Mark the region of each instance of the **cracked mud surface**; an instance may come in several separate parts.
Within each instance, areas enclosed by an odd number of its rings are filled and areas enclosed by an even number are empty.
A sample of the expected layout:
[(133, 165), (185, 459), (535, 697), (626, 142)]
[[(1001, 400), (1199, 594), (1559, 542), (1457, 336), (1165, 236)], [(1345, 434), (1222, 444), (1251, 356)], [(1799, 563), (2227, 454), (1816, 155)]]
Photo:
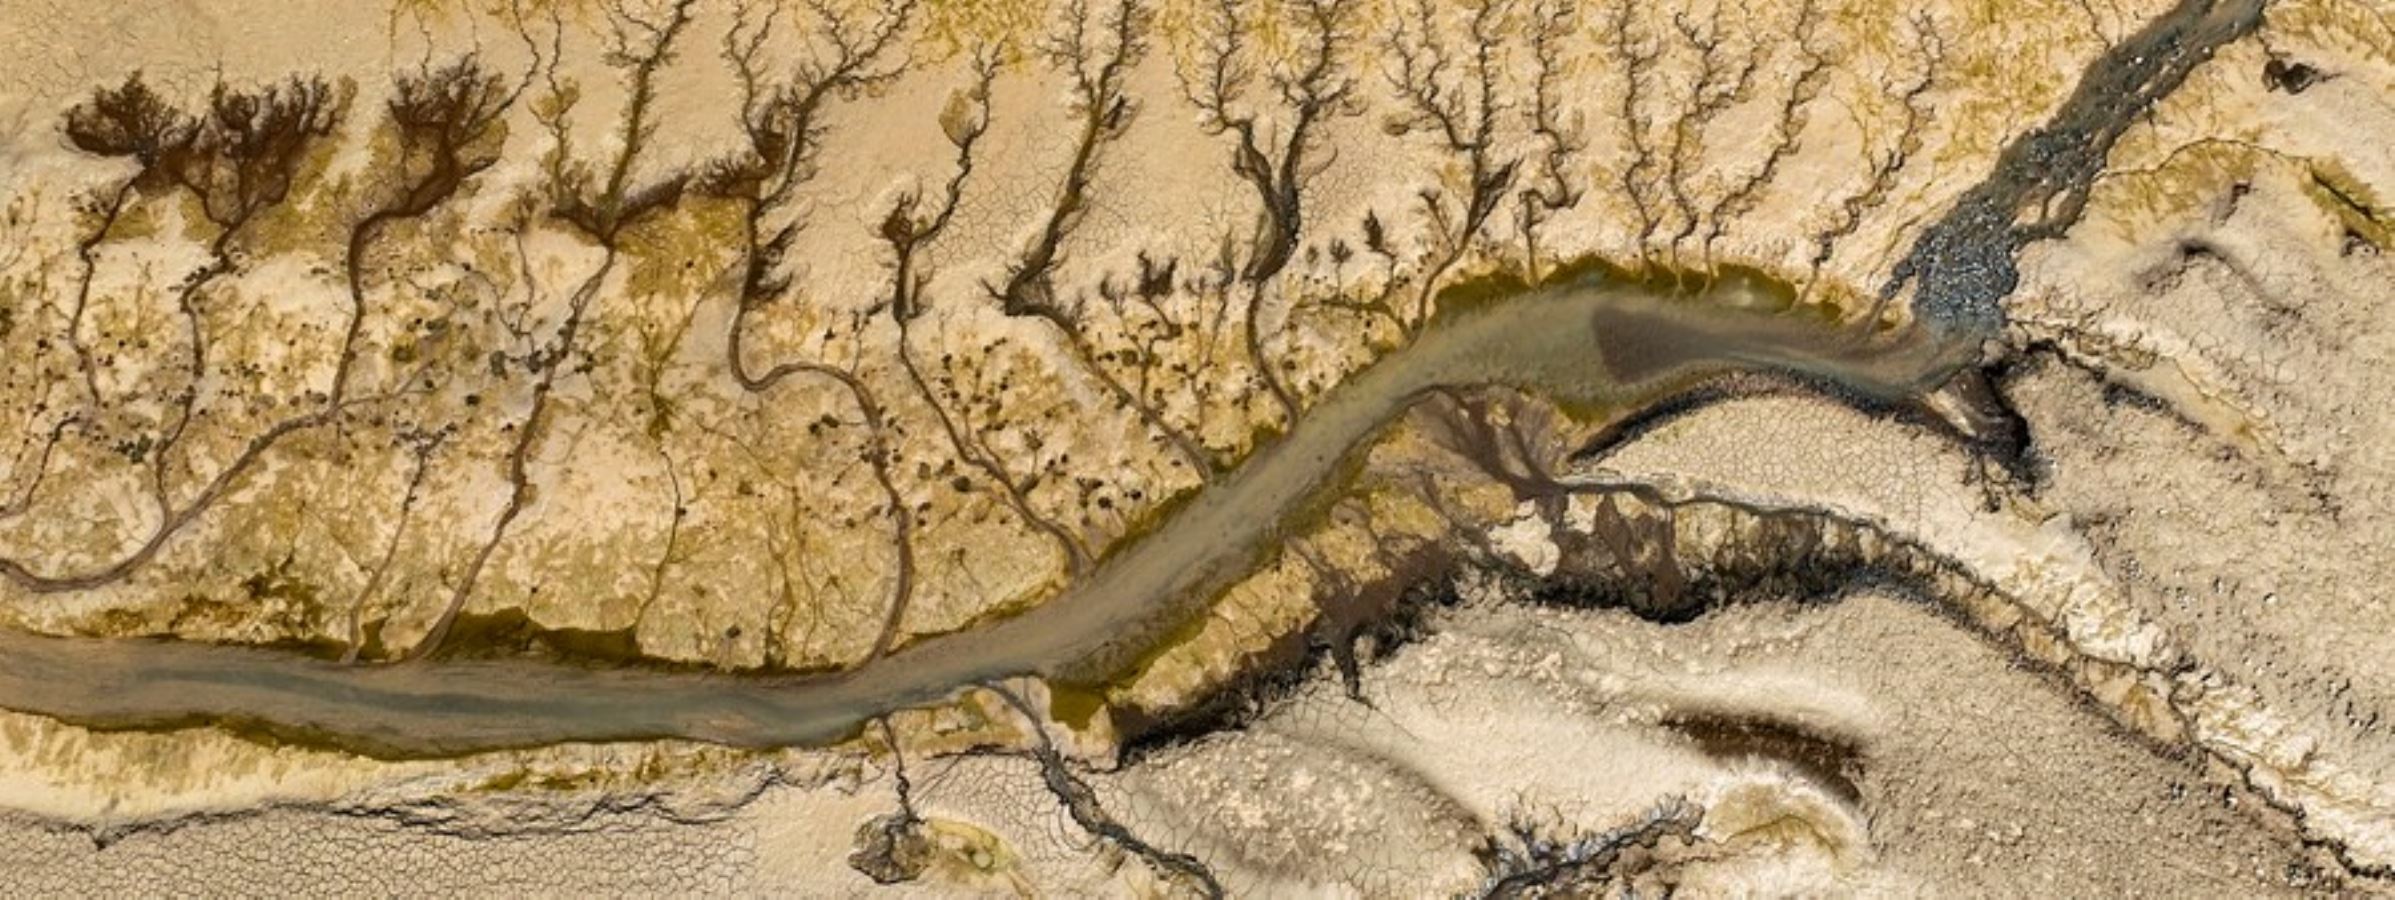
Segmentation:
[(1560, 0), (1103, 0), (337, 4), (312, 23), (241, 4), (144, 9), (12, 0), (0, 114), (0, 872), (41, 893), (321, 893), (1372, 896), (2008, 894), (2373, 895), (2395, 888), (2395, 619), (2382, 592), (2395, 525), (2388, 325), (2395, 19), (2347, 0), (2091, 2), (2029, 12), (1971, 3), (1606, 4)]

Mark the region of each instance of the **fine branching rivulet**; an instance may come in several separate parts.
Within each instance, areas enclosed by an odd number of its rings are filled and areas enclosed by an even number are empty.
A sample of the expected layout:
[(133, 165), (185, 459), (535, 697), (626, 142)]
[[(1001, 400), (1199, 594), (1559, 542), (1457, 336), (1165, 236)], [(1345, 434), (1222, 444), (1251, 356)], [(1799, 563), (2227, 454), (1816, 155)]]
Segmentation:
[(1657, 166), (1649, 134), (1650, 120), (1646, 104), (1655, 77), (1654, 69), (1663, 56), (1660, 42), (1644, 31), (1638, 19), (1638, 4), (1617, 3), (1605, 19), (1605, 38), (1622, 82), (1614, 119), (1629, 159), (1618, 168), (1617, 178), (1620, 197), (1629, 203), (1636, 228), (1633, 249), (1641, 266), (1648, 262), (1654, 234), (1661, 226), (1661, 198), (1654, 196), (1655, 186), (1651, 174)]
[(1568, 112), (1563, 83), (1567, 41), (1581, 24), (1576, 0), (1534, 0), (1530, 8), (1527, 41), (1533, 69), (1527, 106), (1523, 113), (1530, 131), (1543, 149), (1531, 166), (1519, 195), (1521, 239), (1524, 245), (1524, 272), (1528, 281), (1535, 283), (1541, 279), (1540, 232), (1550, 218), (1577, 207), (1588, 191), (1580, 175), (1581, 155), (1588, 146), (1584, 115), (1577, 110)]
[[(210, 287), (236, 269), (242, 240), (250, 227), (288, 198), (313, 147), (332, 133), (347, 100), (320, 80), (296, 79), (246, 92), (218, 83), (203, 114), (187, 115), (168, 105), (135, 75), (119, 88), (98, 90), (91, 101), (68, 112), (66, 131), (71, 142), (86, 153), (133, 160), (137, 171), (94, 204), (99, 222), (77, 245), (82, 267), (66, 328), (67, 342), (76, 349), (87, 393), (82, 421), (103, 421), (137, 435), (112, 439), (112, 450), (144, 471), (156, 522), (130, 551), (111, 562), (73, 574), (43, 575), (15, 558), (0, 557), (0, 575), (29, 591), (45, 593), (89, 589), (123, 579), (158, 553), (166, 543), (233, 489), (272, 447), (288, 436), (327, 424), (346, 407), (338, 394), (311, 410), (267, 424), (212, 475), (203, 475), (198, 462), (176, 452), (193, 427), (211, 427), (199, 419), (215, 410), (210, 393)], [(99, 248), (133, 203), (149, 194), (187, 197), (214, 234), (206, 242), (207, 262), (182, 276), (170, 293), (183, 322), (183, 371), (115, 397), (102, 391), (102, 372), (113, 356), (86, 344), (83, 334)]]
[[(743, 123), (750, 145), (747, 158), (722, 164), (707, 176), (710, 192), (736, 199), (742, 205), (744, 245), (734, 309), (727, 328), (726, 359), (734, 378), (748, 393), (765, 395), (790, 376), (804, 375), (827, 381), (846, 393), (858, 412), (867, 445), (858, 454), (871, 469), (891, 522), (892, 586), (883, 624), (866, 656), (873, 659), (889, 651), (900, 632), (915, 589), (915, 510), (906, 503), (896, 479), (896, 456), (886, 409), (862, 372), (865, 322), (852, 319), (847, 334), (853, 357), (845, 367), (814, 360), (787, 360), (759, 372), (751, 371), (742, 343), (749, 315), (787, 299), (793, 290), (784, 265), (805, 216), (790, 209), (798, 188), (815, 178), (826, 127), (822, 118), (829, 102), (854, 96), (899, 77), (904, 68), (889, 61), (914, 9), (911, 3), (897, 4), (864, 21), (819, 2), (807, 8), (817, 19), (804, 34), (819, 37), (819, 45), (784, 83), (772, 83), (764, 48), (773, 31), (779, 6), (750, 21), (745, 19), (726, 34), (723, 53), (740, 76), (743, 98)], [(771, 628), (768, 643), (779, 658), (782, 628)]]
[(1764, 191), (1774, 184), (1784, 163), (1800, 149), (1803, 134), (1810, 121), (1810, 107), (1822, 91), (1830, 70), (1831, 57), (1820, 45), (1819, 28), (1823, 16), (1816, 0), (1805, 0), (1796, 7), (1791, 32), (1794, 39), (1781, 45), (1793, 51), (1794, 65), (1774, 120), (1772, 136), (1760, 161), (1742, 175), (1732, 179), (1728, 188), (1720, 192), (1705, 216), (1704, 234), (1700, 240), (1701, 262), (1707, 270), (1713, 269), (1715, 247), (1733, 222), (1753, 211), (1763, 201)]
[(1031, 739), (1023, 754), (1039, 765), (1042, 781), (1076, 826), (1092, 837), (1123, 850), (1157, 870), (1160, 875), (1196, 889), (1203, 896), (1217, 899), (1226, 895), (1223, 887), (1212, 871), (1202, 860), (1188, 853), (1160, 848), (1143, 839), (1106, 811), (1094, 790), (1072, 771), (1071, 764), (1047, 734), (1044, 718), (1013, 689), (995, 681), (982, 686), (997, 696), (1023, 718), (1022, 726)]
[[(1907, 164), (1921, 150), (1931, 110), (1927, 98), (1940, 76), (1947, 49), (1932, 17), (1919, 13), (1910, 20), (1920, 70), (1901, 87), (1887, 86), (1897, 101), (1900, 118), (1892, 141), (1870, 152), (1864, 187), (1840, 200), (1829, 221), (1813, 236), (1814, 249), (1803, 288), (1809, 295), (1837, 250), (1839, 241), (1860, 227), (1866, 216), (1888, 202)], [(1884, 299), (1858, 320), (1865, 329), (1877, 322), (1884, 308)]]
[[(1000, 64), (995, 51), (985, 48), (974, 53), (971, 85), (951, 97), (938, 122), (953, 151), (953, 171), (929, 201), (918, 189), (901, 192), (883, 218), (878, 235), (892, 253), (890, 294), (880, 309), (896, 327), (896, 357), (917, 398), (929, 408), (957, 458), (980, 475), (978, 483), (968, 476), (960, 482), (967, 490), (987, 485), (1013, 515), (1052, 543), (1070, 574), (1077, 578), (1091, 568), (1091, 555), (1080, 536), (1035, 504), (1030, 491), (1055, 463), (1052, 457), (1029, 473), (1021, 472), (990, 444), (998, 423), (976, 421), (976, 407), (988, 411), (990, 419), (1003, 410), (1003, 398), (983, 396), (970, 377), (961, 377), (955, 353), (941, 352), (932, 361), (940, 368), (933, 372), (918, 344), (919, 326), (930, 309), (926, 290), (932, 275), (923, 253), (943, 236), (954, 221), (968, 183), (976, 169), (976, 150), (990, 126), (991, 92)], [(985, 360), (1005, 348), (993, 345), (984, 347)], [(985, 365), (969, 365), (976, 377)]]
[(1707, 129), (1726, 109), (1747, 99), (1761, 61), (1762, 49), (1751, 44), (1741, 51), (1730, 48), (1723, 36), (1722, 6), (1716, 6), (1710, 19), (1701, 25), (1685, 12), (1675, 13), (1671, 24), (1697, 58), (1697, 69), (1671, 128), (1664, 155), (1664, 181), (1679, 222), (1667, 242), (1668, 265), (1675, 271), (1682, 270), (1679, 256), (1682, 244), (1695, 234), (1701, 223), (1695, 197), (1699, 190), (1690, 187), (1706, 147)]
[(1023, 250), (1014, 256), (1002, 280), (983, 285), (1007, 316), (1038, 318), (1054, 326), (1086, 373), (1164, 442), (1179, 464), (1208, 479), (1219, 471), (1219, 464), (1197, 435), (1171, 421), (1152, 396), (1135, 390), (1107, 365), (1085, 323), (1090, 317), (1085, 293), (1068, 294), (1055, 283), (1070, 241), (1094, 203), (1093, 187), (1109, 147), (1124, 137), (1140, 107), (1128, 93), (1127, 81), (1150, 47), (1153, 12), (1136, 0), (1115, 0), (1093, 10), (1086, 0), (1066, 0), (1054, 26), (1038, 45), (1038, 54), (1048, 65), (1067, 76), (1073, 137), (1061, 182)]
[(1386, 74), (1401, 110), (1388, 124), (1394, 134), (1424, 133), (1453, 163), (1458, 173), (1420, 191), (1417, 197), (1435, 238), (1431, 259), (1419, 277), (1413, 306), (1401, 323), (1409, 339), (1428, 324), (1432, 300), (1447, 274), (1471, 251), (1514, 182), (1523, 159), (1499, 139), (1498, 124), (1511, 99), (1501, 96), (1509, 48), (1506, 36), (1514, 23), (1506, 0), (1476, 0), (1468, 5), (1459, 36), (1432, 0), (1416, 0), (1407, 15), (1396, 18), (1382, 44), (1392, 60)]
[[(1184, 96), (1199, 110), (1199, 124), (1206, 133), (1231, 137), (1230, 168), (1256, 194), (1257, 217), (1238, 271), (1247, 295), (1242, 318), (1247, 356), (1256, 376), (1290, 422), (1297, 416), (1297, 399), (1270, 363), (1263, 326), (1269, 284), (1288, 266), (1303, 233), (1306, 188), (1336, 156), (1327, 149), (1323, 132), (1332, 119), (1357, 115), (1362, 109), (1356, 81), (1344, 65), (1363, 7), (1360, 0), (1296, 0), (1270, 7), (1233, 0), (1216, 2), (1193, 70), (1181, 73)], [(1257, 15), (1276, 15), (1298, 28), (1297, 52), (1284, 58), (1258, 60), (1264, 53), (1253, 37)], [(1259, 99), (1258, 80), (1271, 89), (1267, 99)]]
[[(689, 176), (677, 174), (636, 186), (632, 179), (633, 162), (655, 136), (656, 73), (672, 58), (675, 40), (688, 28), (696, 0), (678, 0), (660, 11), (608, 8), (610, 59), (628, 69), (629, 95), (621, 119), (621, 142), (601, 175), (587, 162), (573, 155), (562, 118), (573, 105), (572, 95), (559, 87), (552, 70), (549, 80), (554, 113), (547, 117), (554, 145), (549, 158), (549, 214), (597, 244), (604, 254), (597, 266), (565, 295), (563, 315), (551, 335), (538, 335), (528, 323), (531, 307), (541, 299), (539, 287), (527, 279), (515, 330), (526, 349), (494, 357), (494, 367), (520, 367), (535, 374), (524, 417), (516, 424), (505, 462), (509, 491), (483, 542), (456, 577), (450, 597), (421, 640), (405, 656), (418, 660), (437, 652), (469, 600), (485, 568), (536, 493), (531, 461), (547, 431), (561, 378), (590, 368), (578, 340), (603, 285), (622, 260), (621, 238), (629, 227), (672, 208), (680, 199)], [(520, 207), (515, 226), (519, 234), (533, 226), (531, 210)]]

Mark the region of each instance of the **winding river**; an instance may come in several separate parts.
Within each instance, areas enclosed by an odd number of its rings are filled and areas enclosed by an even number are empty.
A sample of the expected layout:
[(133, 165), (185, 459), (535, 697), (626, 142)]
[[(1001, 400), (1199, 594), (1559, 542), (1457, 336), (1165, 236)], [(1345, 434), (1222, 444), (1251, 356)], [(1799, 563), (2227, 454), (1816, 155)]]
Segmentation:
[(1148, 651), (1198, 606), (1255, 570), (1318, 494), (1331, 489), (1346, 461), (1413, 404), (1434, 390), (1504, 384), (1609, 415), (1626, 414), (1724, 371), (1770, 370), (1798, 374), (1871, 398), (1900, 401), (1934, 386), (1968, 358), (1966, 349), (1918, 328), (1864, 339), (1815, 315), (1786, 312), (1785, 289), (1748, 275), (1726, 276), (1701, 293), (1675, 294), (1663, 283), (1600, 273), (1495, 299), (1438, 319), (1411, 345), (1391, 353), (1318, 400), (1289, 432), (1192, 498), (1160, 526), (1109, 556), (1085, 581), (1025, 613), (924, 640), (847, 673), (807, 678), (584, 668), (525, 660), (423, 662), (383, 666), (346, 666), (293, 653), (187, 642), (56, 638), (0, 631), (0, 705), (105, 729), (214, 724), (385, 757), (439, 756), (561, 742), (684, 738), (745, 747), (837, 741), (882, 712), (939, 701), (962, 686), (1013, 675), (1106, 672)]
[(2096, 59), (2051, 121), (2009, 143), (1992, 173), (1921, 234), (1882, 296), (1913, 286), (1916, 326), (1868, 336), (1786, 308), (1784, 289), (1738, 274), (1694, 294), (1602, 273), (1494, 299), (1442, 317), (1420, 336), (1319, 399), (1287, 434), (1196, 495), (1153, 531), (1115, 552), (1083, 582), (1024, 614), (919, 642), (843, 675), (803, 678), (581, 668), (528, 661), (468, 661), (349, 667), (292, 653), (193, 643), (40, 637), (0, 630), (0, 706), (106, 729), (216, 724), (379, 756), (438, 756), (561, 742), (684, 738), (750, 747), (835, 741), (887, 711), (936, 702), (963, 686), (1006, 676), (1105, 673), (1149, 650), (1200, 604), (1253, 571), (1360, 448), (1431, 390), (1505, 384), (1609, 416), (1625, 416), (1725, 371), (1767, 371), (1794, 375), (1883, 402), (1918, 397), (1969, 363), (2002, 323), (2001, 301), (2017, 283), (2012, 254), (2069, 227), (2119, 134), (2222, 45), (2251, 33), (2262, 21), (2261, 0), (2183, 0)]

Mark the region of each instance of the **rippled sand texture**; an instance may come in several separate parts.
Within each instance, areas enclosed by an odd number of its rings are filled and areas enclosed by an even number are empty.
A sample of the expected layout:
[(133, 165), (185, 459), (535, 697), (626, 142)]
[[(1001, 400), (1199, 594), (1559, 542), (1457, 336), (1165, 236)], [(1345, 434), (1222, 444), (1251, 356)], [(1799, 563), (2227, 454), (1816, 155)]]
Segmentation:
[(2388, 292), (2395, 152), (2395, 17), (2350, 0), (1742, 5), (1450, 0), (756, 0), (399, 0), (312, 9), (0, 0), (0, 196), (0, 869), (33, 890), (902, 895), (2261, 894), (2395, 891), (2395, 631), (2382, 587), (2395, 541)]

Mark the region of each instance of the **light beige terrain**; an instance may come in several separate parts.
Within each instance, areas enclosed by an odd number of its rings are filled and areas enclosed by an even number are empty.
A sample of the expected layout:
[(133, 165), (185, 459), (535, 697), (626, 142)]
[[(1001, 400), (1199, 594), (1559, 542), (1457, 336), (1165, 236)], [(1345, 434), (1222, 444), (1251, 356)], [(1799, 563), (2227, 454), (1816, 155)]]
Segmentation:
[(2395, 889), (2395, 317), (2395, 12), (2356, 0), (1655, 4), (1560, 0), (395, 0), (323, 5), (0, 2), (0, 881), (31, 893), (1476, 896), (1690, 895), (2383, 895)]

